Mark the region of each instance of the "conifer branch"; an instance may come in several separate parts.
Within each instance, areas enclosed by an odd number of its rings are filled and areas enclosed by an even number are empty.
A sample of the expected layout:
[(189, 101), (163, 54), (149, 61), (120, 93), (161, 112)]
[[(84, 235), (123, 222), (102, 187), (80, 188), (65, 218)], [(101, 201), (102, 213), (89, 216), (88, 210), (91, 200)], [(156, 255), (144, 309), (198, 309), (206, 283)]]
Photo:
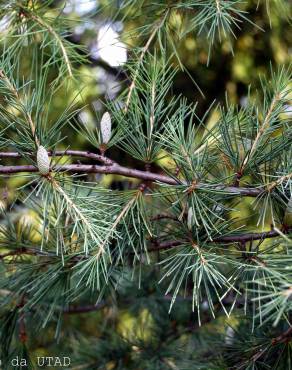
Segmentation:
[[(225, 244), (234, 243), (241, 243), (252, 242), (258, 240), (263, 240), (271, 238), (280, 237), (281, 235), (275, 230), (259, 233), (247, 233), (235, 235), (229, 235), (216, 238), (210, 243), (227, 243)], [(163, 250), (172, 248), (177, 247), (184, 244), (190, 241), (186, 239), (184, 240), (173, 240), (159, 243), (157, 240), (153, 240), (154, 247), (149, 248), (148, 251), (152, 251)], [(287, 234), (292, 233), (292, 228), (288, 228), (285, 232)]]
[[(229, 79), (234, 89), (230, 101), (240, 99), (240, 104), (236, 106), (227, 99), (223, 102), (226, 69), (216, 63), (222, 56), (230, 63), (227, 48), (235, 54), (258, 41), (257, 31), (242, 49), (231, 37), (245, 38), (244, 21), (256, 30), (255, 19), (266, 28), (266, 15), (260, 19), (262, 9), (245, 6), (240, 0), (124, 1), (105, 0), (78, 10), (70, 1), (10, 0), (0, 4), (1, 35), (0, 98), (0, 174), (3, 196), (0, 202), (0, 265), (2, 273), (0, 281), (0, 366), (8, 368), (13, 358), (26, 360), (17, 366), (34, 367), (34, 353), (44, 333), (55, 330), (55, 336), (41, 344), (54, 353), (64, 349), (71, 352), (70, 366), (76, 369), (129, 365), (133, 368), (206, 368), (289, 367), (292, 338), (291, 315), (291, 251), (292, 229), (290, 208), (292, 186), (290, 113), (291, 67), (281, 67), (261, 79), (261, 97), (249, 92), (243, 97), (238, 80)], [(89, 312), (98, 314), (95, 323), (100, 337), (67, 319), (72, 315), (81, 314), (84, 323)], [(114, 47), (126, 47), (126, 55), (112, 59), (99, 52), (108, 35)], [(234, 310), (248, 316), (248, 320), (237, 318), (236, 329), (217, 327), (215, 316), (222, 322), (222, 315), (230, 316)], [(206, 101), (195, 103), (196, 93), (187, 83), (191, 79), (196, 86), (203, 84), (207, 90)], [(73, 149), (76, 137), (71, 135), (72, 127), (92, 151)], [(96, 78), (88, 80), (85, 70), (90, 62), (105, 69), (108, 73), (96, 70)], [(125, 319), (117, 332), (116, 308), (124, 310)], [(174, 351), (185, 335), (192, 343), (181, 351)], [(254, 74), (244, 68), (243, 60), (242, 87)], [(176, 301), (181, 305), (174, 318), (168, 315)], [(111, 148), (119, 153), (111, 159), (103, 154)], [(97, 83), (103, 85), (98, 94), (90, 88)], [(111, 74), (119, 75), (118, 87), (114, 86)], [(214, 95), (214, 82), (218, 106), (207, 98)], [(279, 19), (275, 32), (287, 28)], [(109, 32), (102, 41), (100, 26)], [(121, 152), (131, 159), (120, 161)], [(152, 340), (139, 332), (151, 332)], [(266, 65), (259, 65), (256, 69), (265, 72)], [(215, 63), (208, 62), (215, 51)], [(208, 331), (198, 328), (208, 323)], [(68, 336), (64, 347), (60, 341)], [(187, 315), (184, 304), (192, 311)], [(103, 323), (104, 313), (110, 319)], [(71, 83), (64, 85), (67, 75)], [(217, 40), (222, 47), (214, 47)]]
[[(25, 106), (24, 105), (23, 101), (18, 91), (13, 84), (2, 70), (0, 70), (0, 78), (4, 80), (9, 90), (21, 106)], [(37, 147), (40, 145), (39, 139), (36, 135), (36, 126), (34, 122), (33, 121), (31, 114), (25, 110), (24, 115), (27, 121), (29, 126)]]
[(169, 10), (167, 10), (163, 15), (156, 23), (153, 28), (153, 30), (148, 39), (142, 50), (142, 51), (138, 60), (137, 68), (135, 72), (131, 83), (129, 87), (129, 88), (125, 105), (124, 112), (127, 113), (131, 98), (134, 89), (136, 84), (136, 82), (139, 72), (140, 67), (143, 61), (144, 57), (157, 33), (164, 23), (166, 18), (167, 18)]
[[(275, 230), (258, 233), (246, 233), (235, 235), (231, 235), (214, 238), (214, 240), (209, 243), (227, 243), (225, 244), (234, 243), (241, 243), (252, 242), (258, 240), (263, 240), (282, 236)], [(4, 260), (5, 258), (10, 257), (24, 255), (31, 255), (49, 257), (55, 257), (57, 256), (53, 253), (42, 251), (35, 248), (30, 248), (22, 247), (24, 248), (19, 248), (0, 255), (0, 260)], [(164, 250), (180, 246), (188, 242), (188, 239), (182, 240), (174, 240), (163, 242), (159, 242), (156, 238), (151, 241), (154, 246), (147, 249), (149, 253), (150, 252), (161, 250)], [(122, 211), (119, 217), (119, 221), (127, 212), (135, 199), (134, 197), (126, 206)], [(81, 261), (84, 258), (76, 255), (73, 259), (76, 263)], [(287, 229), (284, 234), (292, 233), (292, 227)]]
[[(219, 237), (214, 239), (214, 242), (219, 243), (232, 243), (236, 242), (241, 243), (251, 242), (257, 240), (262, 240), (270, 238), (280, 237), (281, 235), (276, 231), (278, 230), (270, 230), (272, 231), (268, 231), (259, 233), (250, 233), (235, 235), (231, 235)], [(292, 232), (292, 228), (288, 228), (287, 233), (288, 233)]]
[[(166, 175), (151, 172), (128, 168), (115, 163), (114, 164), (107, 166), (80, 164), (58, 165), (54, 166), (54, 171), (59, 172), (66, 172), (84, 174), (94, 173), (105, 174), (112, 174), (121, 175), (127, 177), (139, 179), (152, 182), (158, 182), (170, 185), (179, 185), (184, 183), (184, 182)], [(256, 197), (260, 195), (264, 190), (264, 188), (258, 187), (242, 187), (228, 186), (223, 184), (215, 185), (210, 185), (202, 183), (198, 183), (195, 189), (205, 189), (209, 188), (229, 193), (234, 195)], [(38, 168), (32, 165), (20, 165), (16, 166), (0, 166), (0, 174), (29, 173), (33, 173), (38, 172)]]
[(26, 330), (25, 317), (25, 312), (21, 309), (23, 309), (25, 303), (25, 299), (24, 294), (21, 298), (21, 300), (18, 306), (19, 314), (19, 339), (21, 343), (25, 343), (26, 342), (28, 338)]
[[(59, 157), (68, 156), (84, 158), (90, 159), (94, 159), (105, 164), (106, 165), (111, 165), (115, 162), (114, 161), (107, 157), (94, 153), (88, 151), (70, 150), (65, 150), (63, 151), (60, 150), (56, 151), (48, 151), (48, 155), (52, 157)], [(0, 158), (14, 158), (18, 159), (23, 158), (21, 154), (17, 152), (0, 152)], [(29, 153), (28, 155), (32, 157), (35, 156), (35, 153)]]
[[(18, 248), (2, 254), (0, 254), (0, 261), (10, 257), (12, 257), (24, 255), (36, 256), (51, 257), (56, 257), (56, 254), (54, 253), (43, 251), (40, 250), (36, 248), (35, 248), (22, 247)], [(78, 261), (80, 260), (77, 257)]]
[(74, 314), (78, 314), (87, 313), (99, 310), (105, 307), (106, 303), (105, 301), (102, 301), (97, 304), (92, 305), (76, 306), (68, 307), (70, 308), (63, 310), (64, 314), (70, 314), (68, 315)]
[[(272, 339), (271, 343), (273, 347), (274, 346), (277, 345), (281, 343), (289, 343), (292, 339), (292, 327), (289, 327), (285, 332), (281, 334), (277, 337)], [(264, 348), (260, 347), (260, 350), (257, 350), (252, 356), (250, 360), (253, 364), (254, 363), (260, 359), (267, 351), (269, 348), (270, 347), (266, 347)]]
[[(50, 176), (48, 176), (48, 180), (52, 185), (54, 189), (58, 192), (65, 201), (69, 207), (73, 210), (77, 219), (81, 220), (83, 224), (85, 229), (85, 233), (88, 232), (92, 238), (93, 240), (97, 241), (96, 235), (92, 229), (92, 226), (88, 219), (87, 219), (83, 213), (83, 210), (72, 200), (55, 179)], [(99, 252), (104, 252), (104, 249), (102, 244), (99, 249)]]
[(267, 191), (270, 192), (277, 186), (281, 184), (285, 181), (287, 181), (291, 179), (292, 177), (292, 173), (285, 175), (281, 177), (275, 181), (270, 184), (267, 188)]
[(270, 124), (270, 119), (277, 103), (281, 100), (281, 95), (278, 91), (273, 98), (265, 118), (260, 128), (259, 129), (257, 134), (255, 140), (254, 140), (250, 150), (243, 163), (240, 170), (240, 174), (243, 174), (245, 168), (248, 162), (253, 155), (257, 148), (259, 140), (260, 140), (263, 134)]
[(272, 340), (272, 345), (276, 345), (276, 344), (288, 342), (292, 340), (292, 326), (290, 326), (286, 331)]
[(178, 221), (178, 218), (171, 215), (165, 214), (161, 213), (163, 214), (157, 214), (157, 215), (152, 217), (151, 220), (152, 221), (157, 221), (163, 219), (170, 219), (176, 221)]
[(73, 77), (73, 75), (71, 63), (68, 54), (61, 38), (56, 31), (52, 28), (50, 24), (49, 24), (44, 20), (35, 14), (34, 13), (25, 11), (24, 14), (27, 17), (29, 17), (42, 27), (44, 27), (55, 39), (59, 45), (66, 65), (67, 67), (68, 73), (70, 77)]
[(135, 195), (125, 206), (115, 220), (111, 228), (111, 229), (105, 237), (103, 242), (99, 246), (98, 250), (94, 257), (98, 260), (101, 254), (104, 253), (106, 245), (113, 232), (117, 227), (120, 222), (125, 216), (127, 214), (131, 207), (135, 202), (139, 193), (139, 190)]

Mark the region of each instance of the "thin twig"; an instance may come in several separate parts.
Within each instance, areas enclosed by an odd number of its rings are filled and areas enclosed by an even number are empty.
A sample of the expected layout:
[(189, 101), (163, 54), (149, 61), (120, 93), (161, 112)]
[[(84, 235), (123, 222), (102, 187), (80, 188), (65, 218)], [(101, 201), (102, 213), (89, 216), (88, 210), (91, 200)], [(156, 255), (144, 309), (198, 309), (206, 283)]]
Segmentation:
[[(214, 240), (209, 243), (227, 243), (225, 244), (234, 243), (245, 243), (251, 241), (260, 240), (264, 240), (269, 238), (273, 238), (281, 236), (276, 230), (271, 230), (271, 231), (259, 233), (248, 233), (236, 235), (231, 235), (214, 238)], [(23, 254), (47, 257), (56, 257), (55, 253), (41, 251), (35, 248), (28, 248), (24, 247), (22, 248), (16, 249), (0, 255), (0, 260), (3, 260), (8, 257), (13, 256), (18, 256)], [(161, 250), (165, 250), (180, 246), (189, 242), (189, 240), (172, 240), (163, 242), (159, 242), (156, 238), (151, 241), (154, 246), (147, 249), (149, 252)], [(72, 257), (70, 261), (76, 262), (80, 262), (84, 256), (77, 255)], [(292, 228), (289, 228), (286, 232), (287, 235), (292, 232)], [(123, 210), (123, 216), (126, 211)]]
[(279, 343), (284, 343), (292, 340), (292, 326), (290, 326), (286, 331), (272, 340), (272, 345), (275, 345)]
[[(291, 341), (292, 339), (292, 326), (290, 326), (286, 331), (277, 337), (272, 339), (271, 343), (273, 346), (282, 343), (287, 343)], [(266, 348), (260, 348), (260, 350), (253, 354), (250, 360), (253, 362), (255, 362), (261, 358), (267, 351), (269, 348), (269, 346), (264, 347)]]
[(24, 295), (22, 295), (21, 300), (17, 307), (18, 307), (19, 313), (19, 339), (21, 343), (25, 343), (27, 340), (28, 339), (26, 331), (25, 318), (25, 313), (23, 309), (23, 308), (25, 304), (25, 299)]
[(78, 314), (87, 313), (91, 312), (96, 311), (105, 307), (106, 303), (105, 301), (102, 301), (97, 304), (92, 305), (76, 306), (68, 307), (70, 308), (63, 310), (64, 314)]
[[(251, 242), (257, 240), (264, 240), (270, 238), (280, 237), (281, 235), (275, 230), (271, 230), (271, 231), (259, 233), (248, 233), (236, 235), (231, 235), (214, 238), (211, 243), (227, 243), (225, 244), (234, 243), (242, 243)], [(162, 242), (158, 242), (157, 240), (153, 240), (154, 247), (149, 248), (148, 251), (153, 251), (170, 249), (185, 244), (190, 241), (186, 239), (184, 240), (173, 240)], [(290, 228), (285, 232), (288, 234), (292, 232), (292, 228)]]
[[(249, 241), (262, 240), (269, 238), (272, 238), (281, 236), (276, 230), (272, 230), (270, 231), (259, 233), (251, 233), (236, 235), (231, 235), (219, 237), (213, 240), (217, 243), (224, 243), (235, 242), (244, 243)], [(292, 232), (292, 228), (291, 228), (287, 230), (287, 233)]]
[(151, 221), (157, 221), (163, 219), (170, 219), (175, 221), (179, 221), (178, 218), (171, 215), (165, 214), (158, 214), (154, 216), (151, 219)]
[(287, 175), (285, 175), (283, 176), (278, 179), (270, 184), (267, 188), (268, 193), (269, 192), (273, 190), (274, 188), (282, 183), (287, 180), (290, 180), (292, 177), (292, 173), (291, 173)]

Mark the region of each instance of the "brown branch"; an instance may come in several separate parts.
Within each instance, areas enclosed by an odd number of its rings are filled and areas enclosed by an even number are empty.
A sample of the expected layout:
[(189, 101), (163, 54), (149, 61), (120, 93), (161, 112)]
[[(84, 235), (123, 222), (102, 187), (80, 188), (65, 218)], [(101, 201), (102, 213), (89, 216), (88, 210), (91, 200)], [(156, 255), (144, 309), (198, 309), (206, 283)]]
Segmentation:
[[(249, 233), (237, 235), (231, 235), (219, 237), (214, 239), (212, 243), (244, 243), (249, 241), (262, 240), (269, 238), (272, 238), (280, 236), (275, 230), (271, 230), (271, 231), (259, 233)], [(19, 249), (8, 252), (4, 254), (0, 255), (0, 260), (10, 256), (20, 255), (24, 254), (42, 256), (52, 257), (56, 257), (56, 255), (52, 253), (48, 252), (40, 251), (34, 248), (19, 248)], [(148, 248), (148, 252), (170, 249), (185, 244), (189, 242), (189, 240), (169, 240), (171, 241), (160, 242), (156, 239), (152, 240), (153, 247)], [(72, 261), (79, 262), (84, 256), (73, 256)], [(288, 234), (292, 231), (292, 227), (285, 232)]]
[[(251, 242), (257, 240), (262, 240), (270, 238), (273, 238), (281, 236), (276, 230), (271, 230), (271, 231), (259, 233), (250, 233), (235, 235), (230, 235), (214, 238), (213, 243), (242, 243)], [(187, 238), (186, 240), (173, 240), (162, 242), (158, 242), (157, 240), (153, 240), (154, 247), (148, 249), (149, 252), (153, 251), (170, 249), (190, 242)], [(292, 232), (292, 228), (290, 228), (284, 233), (288, 234)]]
[(171, 215), (165, 214), (158, 214), (154, 216), (151, 219), (151, 221), (157, 221), (163, 219), (170, 219), (176, 221), (178, 221), (178, 218)]
[(79, 314), (91, 312), (96, 311), (106, 306), (106, 302), (105, 301), (101, 301), (100, 303), (93, 305), (76, 306), (68, 307), (70, 308), (63, 310), (64, 314)]
[[(185, 184), (184, 182), (166, 175), (133, 169), (128, 168), (115, 163), (111, 165), (105, 166), (80, 164), (58, 165), (54, 166), (54, 171), (86, 174), (90, 173), (113, 174), (144, 180), (144, 181), (159, 182), (166, 184), (173, 185)], [(255, 197), (259, 196), (263, 192), (263, 188), (238, 187), (221, 185), (210, 185), (202, 183), (198, 183), (196, 186), (197, 189), (207, 189), (209, 188), (213, 190), (224, 191), (232, 195), (237, 195)], [(20, 165), (16, 166), (0, 166), (0, 174), (27, 173), (31, 173), (38, 172), (38, 168), (32, 165)]]
[[(219, 243), (229, 243), (236, 242), (243, 243), (251, 241), (259, 240), (263, 240), (269, 238), (280, 237), (279, 233), (275, 230), (259, 233), (250, 233), (238, 235), (231, 235), (219, 237), (215, 239), (214, 238), (214, 242)], [(287, 230), (287, 233), (292, 232), (292, 228), (291, 228)]]
[(25, 304), (25, 299), (24, 294), (21, 298), (21, 300), (17, 307), (19, 311), (19, 339), (21, 343), (25, 343), (27, 340), (28, 339), (26, 331), (25, 318), (25, 314), (23, 310), (23, 308)]
[(292, 338), (292, 326), (290, 326), (285, 332), (275, 338), (272, 339), (272, 345), (277, 345), (275, 344), (289, 342)]
[[(269, 238), (273, 238), (281, 236), (276, 230), (272, 230), (267, 232), (257, 233), (250, 233), (235, 235), (230, 235), (214, 238), (213, 243), (240, 243), (240, 244), (257, 240), (264, 240)], [(41, 251), (35, 248), (22, 247), (0, 255), (0, 261), (8, 257), (23, 255), (30, 255), (50, 257), (56, 257), (56, 253)], [(159, 242), (156, 238), (150, 241), (153, 245), (153, 247), (148, 248), (148, 252), (153, 252), (161, 250), (165, 250), (173, 248), (180, 246), (189, 242), (189, 239), (181, 240), (172, 240), (163, 242)], [(75, 263), (80, 262), (84, 256), (80, 256), (76, 255), (71, 258), (71, 261)], [(282, 233), (288, 234), (292, 232), (292, 228), (289, 228)]]
[[(286, 331), (277, 337), (272, 339), (271, 343), (272, 345), (273, 346), (282, 343), (287, 343), (291, 341), (292, 337), (292, 326), (290, 326)], [(250, 360), (253, 362), (255, 362), (258, 360), (266, 353), (269, 348), (270, 347), (265, 347), (264, 349), (262, 348), (254, 353)]]
[[(96, 160), (106, 165), (110, 165), (114, 164), (114, 161), (107, 157), (94, 153), (88, 151), (72, 150), (66, 150), (62, 151), (48, 151), (48, 155), (53, 157), (68, 156), (85, 158), (92, 159)], [(21, 158), (24, 156), (23, 155), (17, 152), (0, 152), (0, 158)], [(32, 157), (36, 155), (33, 153), (28, 153), (28, 156)]]
[[(77, 164), (55, 166), (54, 168), (59, 171), (64, 171), (80, 173), (118, 174), (128, 177), (132, 177), (147, 181), (156, 181), (172, 185), (183, 184), (184, 182), (172, 177), (150, 172), (147, 167), (147, 171), (136, 170), (121, 166), (111, 159), (102, 155), (88, 151), (74, 150), (60, 150), (56, 151), (48, 151), (49, 156), (54, 157), (70, 156), (91, 159), (98, 161), (104, 164), (104, 167), (100, 166)], [(226, 186), (222, 184), (218, 185), (196, 184), (196, 188), (201, 189), (211, 187), (216, 190), (226, 191), (232, 194), (246, 196), (256, 197), (261, 194), (264, 190), (271, 191), (278, 185), (282, 183), (283, 181), (291, 179), (292, 174), (288, 174), (271, 183), (265, 190), (264, 187), (253, 188), (245, 187), (238, 187), (238, 183), (234, 186)], [(28, 165), (23, 165), (21, 166), (0, 166), (0, 173), (7, 174), (22, 172), (37, 172), (38, 170), (34, 166)], [(24, 156), (17, 152), (0, 152), (0, 158), (16, 158), (20, 159)], [(26, 153), (29, 157), (34, 157), (36, 153)]]
[(188, 242), (188, 240), (174, 240), (162, 242), (158, 242), (157, 240), (153, 240), (152, 242), (154, 245), (154, 247), (148, 248), (147, 251), (150, 252), (161, 250), (171, 249), (172, 248), (177, 247)]

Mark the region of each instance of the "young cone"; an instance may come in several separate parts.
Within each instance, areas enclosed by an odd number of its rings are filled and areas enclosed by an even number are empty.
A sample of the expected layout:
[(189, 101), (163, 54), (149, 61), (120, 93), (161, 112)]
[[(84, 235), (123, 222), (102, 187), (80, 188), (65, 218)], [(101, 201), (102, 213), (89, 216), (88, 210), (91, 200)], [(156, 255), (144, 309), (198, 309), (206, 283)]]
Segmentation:
[(102, 141), (103, 144), (107, 144), (109, 141), (111, 137), (111, 117), (109, 113), (110, 112), (105, 112), (102, 117), (101, 119), (100, 126), (101, 131)]
[(42, 146), (39, 146), (37, 153), (37, 163), (39, 171), (42, 175), (46, 175), (49, 173), (50, 169), (50, 158), (49, 158), (47, 150)]

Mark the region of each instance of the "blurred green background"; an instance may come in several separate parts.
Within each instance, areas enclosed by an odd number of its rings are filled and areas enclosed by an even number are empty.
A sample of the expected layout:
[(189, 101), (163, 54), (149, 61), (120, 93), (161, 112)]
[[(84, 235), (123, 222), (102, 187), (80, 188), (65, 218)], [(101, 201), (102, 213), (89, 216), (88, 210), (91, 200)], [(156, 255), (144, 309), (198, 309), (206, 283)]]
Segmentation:
[[(129, 282), (116, 294), (108, 294), (108, 298), (112, 303), (90, 313), (78, 313), (64, 316), (59, 343), (55, 339), (56, 327), (53, 323), (40, 334), (29, 337), (30, 345), (35, 355), (68, 356), (72, 357), (72, 369), (139, 369), (155, 369), (178, 369), (168, 358), (168, 352), (174, 352), (183, 359), (181, 368), (192, 368), (191, 360), (195, 350), (202, 356), (208, 356), (210, 348), (201, 345), (207, 332), (225, 333), (227, 321), (224, 316), (209, 324), (209, 314), (201, 320), (207, 324), (199, 328), (196, 313), (191, 313), (189, 300), (178, 300), (169, 316), (169, 299), (164, 294), (164, 287), (156, 284), (159, 267), (145, 269), (140, 290), (137, 283), (132, 283), (129, 274)], [(184, 70), (179, 69), (173, 84), (173, 94), (185, 96), (189, 102), (198, 102), (197, 114), (201, 118), (213, 101), (224, 104), (226, 97), (232, 103), (244, 106), (250, 85), (255, 93), (259, 85), (259, 75), (269, 75), (270, 65), (276, 67), (291, 63), (292, 37), (291, 26), (287, 10), (289, 2), (250, 0), (241, 5), (250, 22), (243, 22), (240, 29), (234, 29), (236, 38), (214, 45), (208, 66), (208, 46), (203, 35), (190, 34), (175, 43)], [(148, 16), (134, 7), (130, 11), (121, 9), (119, 1), (71, 0), (66, 3), (57, 1), (51, 3), (51, 16), (55, 16), (63, 5), (63, 17), (71, 18), (68, 40), (84, 46), (89, 54), (89, 62), (85, 65), (75, 66), (79, 72), (77, 82), (62, 87), (55, 94), (50, 107), (51, 120), (60, 115), (66, 106), (74, 99), (81, 111), (78, 116), (79, 121), (89, 125), (96, 125), (97, 119), (104, 110), (104, 102), (114, 100), (129, 83), (124, 63), (133, 59), (147, 40), (142, 31), (135, 35), (135, 29), (149, 22)], [(63, 148), (95, 150), (68, 125), (64, 130), (66, 138), (62, 144)], [(15, 187), (20, 184), (20, 179), (1, 179), (3, 206), (8, 207), (13, 197)], [(129, 182), (119, 176), (99, 176), (95, 179), (113, 188), (129, 187)], [(107, 155), (126, 165), (140, 167), (136, 162), (117, 149), (111, 149)], [(28, 222), (29, 215), (21, 212), (15, 216), (15, 222)], [(219, 113), (214, 107), (207, 118), (212, 125)], [(175, 67), (180, 65), (176, 57), (171, 57), (173, 51), (170, 45), (166, 49)], [(30, 59), (23, 59), (23, 73), (30, 68)], [(5, 19), (0, 25), (0, 32), (5, 36)], [(153, 52), (160, 46), (154, 41), (149, 50)], [(174, 21), (174, 30), (180, 24), (179, 15)], [(94, 304), (93, 297), (83, 304)], [(193, 80), (203, 92), (204, 96), (200, 93)], [(251, 212), (243, 209), (246, 216)], [(234, 317), (229, 323), (237, 322)]]

